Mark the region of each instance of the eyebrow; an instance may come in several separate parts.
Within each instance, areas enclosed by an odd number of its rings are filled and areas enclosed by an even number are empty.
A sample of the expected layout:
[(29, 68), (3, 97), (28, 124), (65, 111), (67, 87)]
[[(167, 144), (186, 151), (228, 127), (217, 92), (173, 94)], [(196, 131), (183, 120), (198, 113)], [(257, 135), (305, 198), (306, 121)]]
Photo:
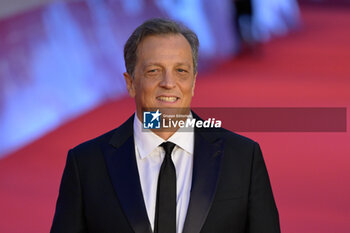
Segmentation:
[(186, 62), (187, 63), (176, 63), (176, 66), (183, 66), (181, 65), (185, 66), (188, 66), (190, 69), (191, 65), (190, 64)]
[[(157, 62), (151, 63), (153, 62), (144, 64), (144, 68), (146, 68), (150, 66), (158, 66), (162, 67), (164, 65), (161, 63)], [(191, 66), (190, 64), (186, 62), (187, 63), (181, 62), (179, 62), (174, 65), (176, 66), (187, 66), (189, 69)]]

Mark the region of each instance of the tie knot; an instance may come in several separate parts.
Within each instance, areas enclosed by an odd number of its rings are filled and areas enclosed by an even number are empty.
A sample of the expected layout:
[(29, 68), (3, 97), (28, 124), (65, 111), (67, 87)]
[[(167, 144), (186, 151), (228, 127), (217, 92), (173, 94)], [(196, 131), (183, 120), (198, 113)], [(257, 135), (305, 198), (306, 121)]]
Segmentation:
[(164, 142), (159, 146), (162, 146), (164, 148), (165, 152), (165, 154), (170, 156), (175, 146), (175, 144), (171, 142)]

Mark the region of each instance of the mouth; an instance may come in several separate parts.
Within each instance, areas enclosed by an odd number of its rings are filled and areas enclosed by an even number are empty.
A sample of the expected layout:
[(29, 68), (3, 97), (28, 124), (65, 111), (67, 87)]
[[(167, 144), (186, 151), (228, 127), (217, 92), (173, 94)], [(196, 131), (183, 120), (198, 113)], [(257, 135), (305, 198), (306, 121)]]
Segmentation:
[(172, 96), (158, 96), (156, 99), (159, 101), (166, 103), (175, 103), (179, 98), (180, 97)]

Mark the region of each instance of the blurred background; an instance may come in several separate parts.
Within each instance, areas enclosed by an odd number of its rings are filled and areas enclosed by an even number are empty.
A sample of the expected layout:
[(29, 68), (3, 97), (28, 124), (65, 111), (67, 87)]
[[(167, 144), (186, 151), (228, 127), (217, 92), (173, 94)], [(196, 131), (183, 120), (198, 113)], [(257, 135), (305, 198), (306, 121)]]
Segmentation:
[[(123, 58), (123, 45), (134, 29), (145, 20), (152, 17), (168, 17), (181, 22), (195, 31), (200, 38), (199, 72), (193, 103), (193, 107), (334, 107), (349, 108), (350, 101), (350, 0), (342, 0), (209, 0), (68, 0), (64, 1), (42, 0), (0, 0), (0, 233), (49, 232), (67, 151), (81, 142), (95, 137), (118, 126), (134, 112), (133, 100), (128, 98), (122, 74), (125, 70)], [(279, 211), (282, 231), (286, 233), (303, 232), (321, 233), (332, 232), (341, 233), (350, 232), (349, 222), (350, 216), (350, 133), (346, 132), (237, 132), (255, 140), (261, 145), (267, 165)]]

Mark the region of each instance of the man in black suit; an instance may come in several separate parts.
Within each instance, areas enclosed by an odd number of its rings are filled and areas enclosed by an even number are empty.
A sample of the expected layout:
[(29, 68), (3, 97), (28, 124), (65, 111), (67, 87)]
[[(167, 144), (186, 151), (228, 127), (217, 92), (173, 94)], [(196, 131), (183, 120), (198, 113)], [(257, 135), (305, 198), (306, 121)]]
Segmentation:
[(170, 20), (160, 19), (150, 19), (137, 28), (129, 38), (124, 49), (124, 55), (127, 71), (124, 75), (130, 96), (135, 98), (136, 113), (118, 128), (74, 148), (69, 151), (62, 179), (51, 233), (81, 233), (85, 232), (104, 233), (182, 233), (280, 233), (279, 219), (266, 168), (259, 145), (252, 140), (223, 129), (195, 128), (186, 132), (165, 129), (155, 130), (143, 129), (142, 122), (144, 109), (175, 109), (175, 113), (187, 113), (190, 119), (202, 120), (195, 114), (189, 111), (197, 73), (198, 40), (196, 35), (185, 27)]

